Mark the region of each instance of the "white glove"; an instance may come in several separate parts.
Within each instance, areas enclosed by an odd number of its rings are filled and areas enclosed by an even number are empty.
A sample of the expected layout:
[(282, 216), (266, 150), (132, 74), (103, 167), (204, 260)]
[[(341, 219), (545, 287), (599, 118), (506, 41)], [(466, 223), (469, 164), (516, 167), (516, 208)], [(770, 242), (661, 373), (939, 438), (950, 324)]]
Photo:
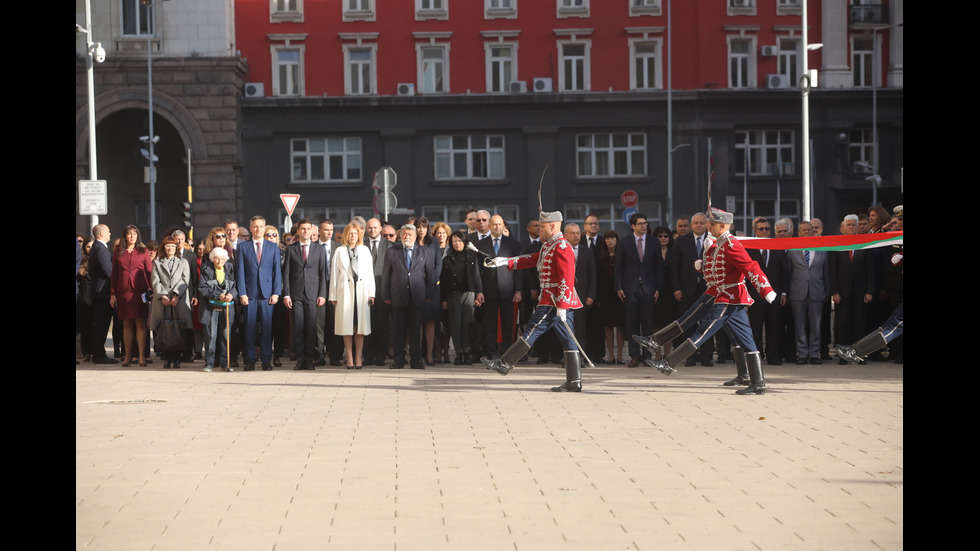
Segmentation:
[(506, 257), (497, 257), (493, 258), (486, 258), (483, 264), (487, 267), (492, 268), (507, 266), (509, 259)]
[(557, 316), (564, 322), (568, 321), (567, 320), (567, 309), (563, 308), (557, 308)]
[(897, 253), (892, 256), (891, 261), (892, 265), (897, 265), (902, 262), (903, 257), (903, 253)]
[(702, 269), (703, 262), (701, 259), (697, 259), (694, 263), (694, 267), (696, 271), (701, 271)]
[(764, 298), (769, 303), (773, 303), (777, 295), (774, 291), (770, 291)]

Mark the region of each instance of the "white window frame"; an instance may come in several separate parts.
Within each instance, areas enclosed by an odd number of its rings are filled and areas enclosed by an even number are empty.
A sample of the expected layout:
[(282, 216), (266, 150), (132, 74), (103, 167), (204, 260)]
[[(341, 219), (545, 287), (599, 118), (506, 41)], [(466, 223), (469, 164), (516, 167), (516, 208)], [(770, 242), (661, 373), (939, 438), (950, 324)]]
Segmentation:
[[(450, 47), (448, 43), (438, 43), (427, 42), (416, 44), (417, 56), (417, 92), (423, 94), (431, 95), (436, 94), (447, 94), (451, 91), (449, 78), (450, 74), (450, 68), (449, 64), (450, 56)], [(442, 90), (429, 89), (427, 85), (430, 84), (435, 85), (435, 81), (429, 82), (428, 66), (436, 62), (425, 60), (424, 55), (426, 50), (433, 50), (437, 49), (443, 52), (441, 61), (442, 73)]]
[[(591, 90), (591, 40), (574, 39), (572, 40), (558, 40), (558, 90), (561, 92), (586, 92)], [(577, 46), (579, 45), (584, 47), (583, 61), (581, 70), (583, 87), (581, 89), (575, 88), (566, 88), (565, 84), (566, 76), (566, 61), (573, 57), (576, 58), (579, 56), (566, 56), (564, 50), (565, 46)], [(579, 72), (576, 68), (575, 73)]]
[[(641, 132), (599, 132), (577, 134), (575, 138), (576, 168), (576, 177), (582, 179), (635, 178), (646, 176), (648, 163), (647, 147), (648, 139), (647, 135)], [(641, 153), (643, 166), (640, 171), (634, 167), (636, 153)], [(617, 145), (616, 140), (624, 136), (627, 140), (626, 145)], [(583, 167), (584, 158), (588, 159), (588, 167)], [(618, 169), (623, 161), (625, 165), (622, 171)], [(583, 139), (589, 142), (583, 144)]]
[(590, 16), (590, 0), (556, 0), (556, 14), (558, 18), (566, 18), (573, 17), (586, 18)]
[(448, 12), (449, 8), (448, 6), (449, 0), (415, 0), (415, 21), (428, 20), (448, 20), (449, 14)]
[[(433, 154), (435, 179), (440, 181), (483, 180), (500, 180), (506, 178), (506, 143), (505, 136), (501, 134), (474, 134), (470, 135), (438, 135), (433, 138)], [(487, 170), (485, 175), (473, 174), (480, 164), (473, 161), (479, 158), (483, 159), (482, 165)], [(465, 163), (465, 174), (457, 174), (462, 167), (456, 165), (460, 162)], [(474, 144), (474, 139), (483, 141), (483, 144)], [(458, 143), (465, 138), (465, 145)], [(444, 166), (445, 171), (440, 171), (440, 166)], [(498, 144), (491, 143), (498, 140)]]
[(346, 22), (357, 21), (376, 21), (376, 13), (375, 0), (342, 0), (342, 21)]
[(855, 174), (867, 175), (872, 174), (874, 170), (873, 166), (874, 162), (873, 157), (874, 145), (873, 140), (874, 136), (872, 128), (853, 128), (848, 131), (848, 158), (851, 170)]
[[(154, 20), (155, 12), (155, 8), (149, 7), (143, 4), (142, 0), (120, 0), (120, 29), (122, 36), (131, 37), (140, 37), (155, 36), (156, 24)], [(133, 23), (135, 27), (131, 32), (127, 32), (126, 15), (136, 9), (135, 17)], [(143, 21), (142, 13), (146, 11), (146, 25), (150, 29), (142, 29)]]
[[(663, 40), (660, 38), (629, 38), (630, 60), (630, 82), (631, 90), (649, 90), (662, 89), (663, 85), (662, 72), (663, 74), (662, 51)], [(637, 74), (638, 68), (638, 62), (640, 57), (646, 58), (651, 57), (655, 59), (655, 67), (652, 75), (647, 75), (648, 79), (641, 84), (651, 84), (649, 81), (652, 77), (652, 86), (640, 86), (640, 76), (642, 75)], [(639, 45), (652, 44), (655, 48), (655, 53), (651, 54), (645, 53), (641, 55), (637, 50)]]
[[(271, 46), (272, 62), (272, 74), (273, 96), (278, 97), (299, 97), (305, 95), (305, 44), (274, 44)], [(280, 67), (285, 66), (295, 66), (296, 76), (296, 90), (282, 90), (282, 84), (280, 81)], [(298, 55), (298, 59), (296, 63), (281, 63), (279, 59), (279, 54), (284, 52), (295, 51)]]
[(628, 0), (630, 17), (650, 16), (658, 16), (662, 15), (662, 7), (661, 0)]
[(802, 12), (802, 0), (778, 0), (777, 5), (777, 15), (800, 15)]
[[(295, 184), (318, 184), (362, 182), (364, 177), (363, 162), (363, 141), (360, 137), (340, 136), (328, 136), (309, 138), (295, 138), (290, 141), (290, 183)], [(340, 158), (341, 164), (340, 175), (331, 174), (331, 162), (332, 158)], [(323, 178), (313, 178), (315, 162), (322, 162)], [(305, 173), (305, 178), (297, 175), (297, 162), (302, 162)], [(347, 176), (351, 170), (357, 170), (358, 174), (352, 177)], [(317, 151), (313, 151), (313, 144), (323, 145)], [(297, 151), (296, 147), (300, 143), (304, 144), (302, 151)], [(338, 151), (337, 145), (342, 146)]]
[[(624, 217), (625, 206), (618, 202), (594, 201), (596, 202), (579, 202), (565, 203), (563, 207), (564, 220), (563, 224), (574, 223), (579, 224), (583, 229), (585, 218), (595, 215), (599, 222), (599, 238), (597, 242), (603, 243), (602, 234), (606, 231), (611, 229), (617, 232), (619, 241), (632, 234), (632, 228)], [(639, 212), (647, 215), (650, 230), (663, 224), (662, 203), (658, 201), (640, 201), (636, 207)]]
[[(304, 18), (304, 0), (270, 0), (270, 23), (295, 22), (303, 22)], [(290, 4), (294, 4), (296, 9), (291, 9)]]
[[(510, 83), (517, 81), (518, 69), (518, 43), (513, 41), (498, 41), (485, 41), (486, 92), (489, 94), (503, 94), (510, 93)], [(510, 57), (500, 57), (494, 56), (494, 49), (503, 48), (510, 50)], [(499, 67), (494, 67), (498, 60), (504, 60), (509, 59), (510, 67), (509, 71)], [(506, 77), (501, 79), (501, 89), (495, 89), (493, 85), (495, 76)]]
[(756, 15), (756, 0), (725, 0), (727, 8), (727, 15), (731, 16), (746, 15)]
[[(377, 95), (377, 43), (359, 43), (357, 44), (343, 44), (344, 66), (344, 75), (345, 95)], [(370, 57), (367, 62), (369, 83), (365, 91), (363, 84), (355, 89), (354, 74), (353, 70), (355, 64), (360, 65), (366, 64), (360, 61), (354, 62), (351, 54), (355, 51), (359, 52), (366, 51)]]
[[(795, 131), (787, 129), (757, 129), (755, 130), (740, 130), (735, 132), (735, 169), (737, 175), (743, 175), (745, 162), (745, 134), (749, 134), (749, 164), (750, 176), (780, 176), (780, 168), (776, 163), (782, 163), (781, 176), (786, 177), (792, 177), (796, 175), (795, 152)], [(742, 167), (742, 171), (737, 170), (740, 163)]]
[[(756, 36), (735, 35), (727, 37), (728, 59), (728, 87), (734, 89), (752, 89), (757, 88), (757, 56), (755, 55), (756, 49)], [(736, 58), (745, 60), (746, 70), (746, 86), (734, 86), (733, 83), (734, 76), (732, 68), (733, 62)], [(734, 54), (732, 48), (734, 42), (744, 42), (748, 44), (747, 52)]]
[[(851, 81), (853, 88), (872, 88), (872, 82), (876, 84), (881, 84), (876, 77), (874, 68), (876, 66), (874, 57), (876, 53), (880, 52), (880, 48), (875, 48), (874, 39), (874, 35), (869, 34), (851, 35), (851, 44), (850, 61), (852, 77)], [(865, 41), (871, 46), (871, 50), (857, 50), (857, 41)], [(872, 81), (865, 77), (870, 73)]]
[(517, 0), (484, 0), (484, 17), (486, 20), (497, 19), (516, 19), (518, 15)]
[[(801, 75), (802, 65), (802, 39), (791, 36), (781, 36), (777, 38), (777, 64), (779, 74), (786, 77), (791, 86), (798, 86)], [(784, 48), (785, 42), (793, 42), (794, 48)]]

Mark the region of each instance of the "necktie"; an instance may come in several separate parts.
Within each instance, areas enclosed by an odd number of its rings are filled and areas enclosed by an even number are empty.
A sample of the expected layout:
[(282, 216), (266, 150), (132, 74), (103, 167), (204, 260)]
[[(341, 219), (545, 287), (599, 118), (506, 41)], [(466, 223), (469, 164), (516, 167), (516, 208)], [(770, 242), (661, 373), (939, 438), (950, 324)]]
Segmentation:
[(700, 258), (703, 254), (703, 236), (698, 236), (696, 240), (697, 256)]
[(499, 252), (499, 243), (500, 239), (501, 238), (498, 237), (494, 238), (494, 249), (495, 257)]
[(768, 266), (768, 262), (769, 254), (768, 250), (764, 250), (762, 251), (763, 257), (763, 264), (764, 266)]
[(305, 264), (308, 258), (308, 244), (303, 244), (303, 258)]
[(371, 250), (372, 256), (376, 261), (377, 255), (377, 245), (378, 241), (376, 240), (372, 240), (371, 245)]
[(810, 252), (807, 250), (804, 251), (804, 256), (805, 262), (808, 268), (810, 265)]
[(408, 248), (410, 249), (406, 249), (406, 263), (407, 267), (410, 271), (411, 267), (412, 261), (412, 249)]
[(261, 263), (261, 242), (256, 242), (256, 249), (257, 263)]
[(641, 263), (643, 260), (644, 251), (643, 246), (643, 239), (644, 238), (641, 237), (637, 238), (637, 248), (639, 257)]
[(595, 247), (595, 239), (594, 237), (590, 237), (589, 240), (589, 248), (591, 249)]
[(575, 260), (577, 261), (578, 258), (579, 248), (580, 247), (577, 246), (573, 247), (573, 251)]

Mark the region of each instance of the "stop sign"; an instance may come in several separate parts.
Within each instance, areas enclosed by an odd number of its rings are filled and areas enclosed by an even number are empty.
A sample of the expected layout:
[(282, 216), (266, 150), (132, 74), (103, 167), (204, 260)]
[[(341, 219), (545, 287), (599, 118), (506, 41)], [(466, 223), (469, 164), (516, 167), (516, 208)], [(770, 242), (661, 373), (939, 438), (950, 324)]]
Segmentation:
[(631, 208), (635, 207), (638, 203), (638, 195), (635, 191), (631, 190), (627, 190), (622, 193), (621, 198), (621, 202), (623, 206), (627, 208)]

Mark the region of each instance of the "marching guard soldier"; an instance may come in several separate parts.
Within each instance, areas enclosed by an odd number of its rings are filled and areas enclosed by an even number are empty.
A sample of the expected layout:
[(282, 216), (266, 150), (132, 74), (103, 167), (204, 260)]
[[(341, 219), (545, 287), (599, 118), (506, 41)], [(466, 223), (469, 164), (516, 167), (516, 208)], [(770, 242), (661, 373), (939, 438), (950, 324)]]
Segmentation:
[(709, 212), (709, 231), (716, 241), (706, 248), (703, 261), (698, 259), (695, 267), (703, 272), (707, 287), (705, 294), (675, 322), (650, 337), (634, 336), (634, 340), (651, 351), (683, 333), (685, 327), (698, 323), (696, 333), (677, 347), (663, 360), (646, 360), (649, 365), (668, 375), (682, 362), (723, 327), (735, 345), (734, 354), (737, 371), (736, 378), (724, 384), (730, 386), (744, 384), (745, 379), (749, 380), (748, 387), (738, 390), (737, 394), (764, 394), (766, 389), (761, 362), (761, 356), (756, 347), (746, 309), (753, 303), (745, 284), (746, 276), (770, 304), (777, 296), (757, 262), (751, 259), (742, 245), (729, 231), (734, 214), (712, 207)]
[(559, 229), (563, 220), (561, 212), (541, 212), (539, 217), (541, 224), (539, 235), (543, 244), (541, 250), (535, 253), (511, 258), (499, 257), (485, 259), (484, 264), (489, 267), (507, 266), (509, 270), (537, 267), (541, 289), (539, 301), (520, 338), (497, 359), (481, 358), (482, 364), (504, 376), (522, 359), (537, 339), (553, 326), (563, 347), (567, 382), (550, 390), (557, 392), (580, 392), (582, 387), (581, 380), (581, 348), (574, 336), (574, 317), (567, 314), (568, 309), (581, 309), (582, 305), (575, 290), (575, 260), (572, 248)]

